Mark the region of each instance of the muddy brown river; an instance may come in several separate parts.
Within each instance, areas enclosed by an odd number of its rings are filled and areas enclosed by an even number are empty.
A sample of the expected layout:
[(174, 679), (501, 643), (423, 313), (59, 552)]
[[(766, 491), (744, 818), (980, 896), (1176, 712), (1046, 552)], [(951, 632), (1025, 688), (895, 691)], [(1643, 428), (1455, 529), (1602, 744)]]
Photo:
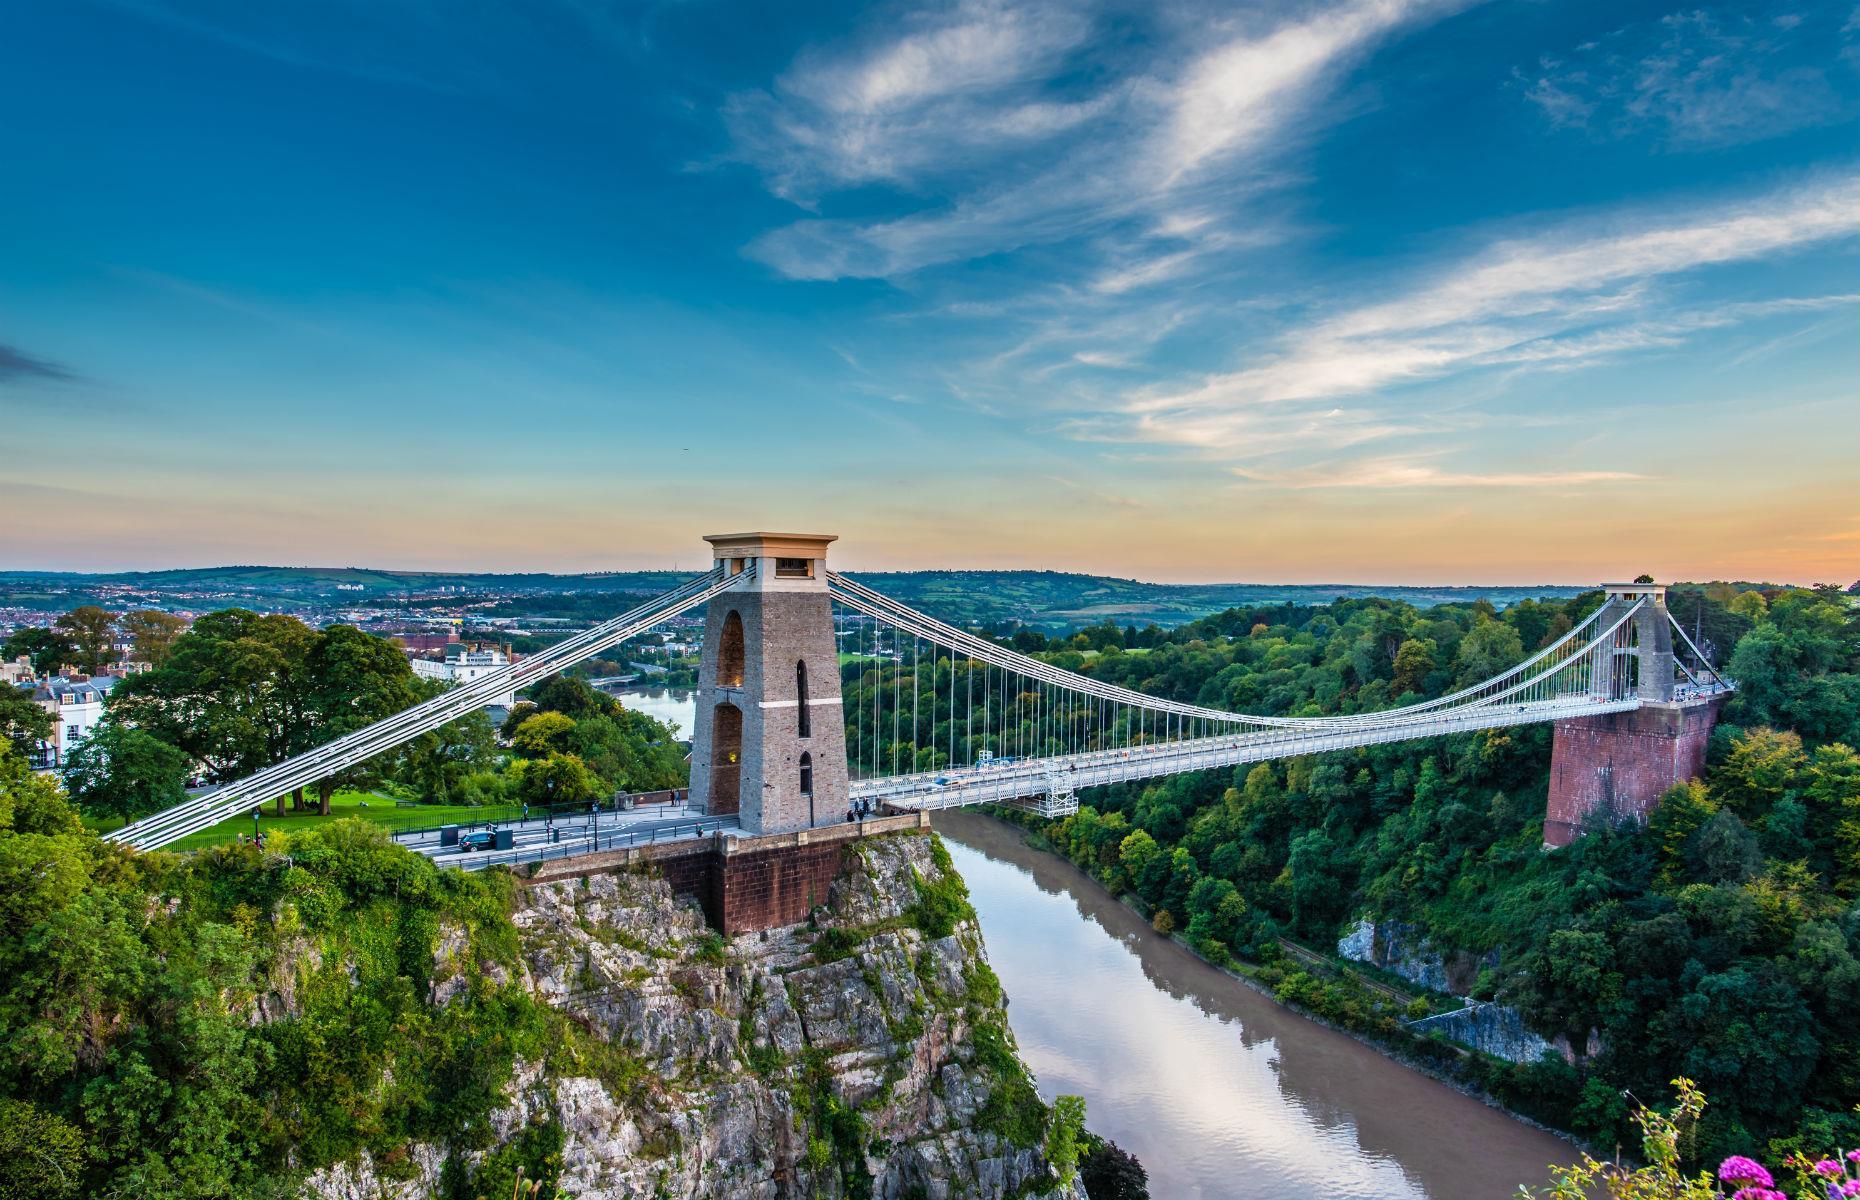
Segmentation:
[(1158, 935), (1084, 873), (1055, 855), (1033, 850), (1012, 826), (976, 814), (950, 811), (934, 818), (970, 888), (991, 959), (1009, 997), (1010, 1023), (1044, 1097), (1073, 1093), (1087, 1099), (1089, 1126), (1142, 1159), (1155, 1200), (1383, 1200), (1387, 1198), (1486, 1200), (1514, 1196), (1520, 1183), (1545, 1184), (1548, 1164), (1575, 1161), (1577, 1149), (1282, 1007)]

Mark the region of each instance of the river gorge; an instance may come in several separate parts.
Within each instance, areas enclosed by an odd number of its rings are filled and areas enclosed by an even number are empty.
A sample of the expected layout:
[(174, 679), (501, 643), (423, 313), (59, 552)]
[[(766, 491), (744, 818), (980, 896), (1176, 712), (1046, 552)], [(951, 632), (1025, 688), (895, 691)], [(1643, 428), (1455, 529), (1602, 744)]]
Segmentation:
[[(1009, 997), (1009, 1022), (1044, 1097), (1073, 1093), (1087, 1098), (1090, 1126), (1142, 1160), (1158, 1200), (1245, 1200), (1310, 1196), (1351, 1200), (1484, 1200), (1514, 1195), (1520, 1184), (1543, 1184), (1549, 1164), (1575, 1161), (1576, 1148), (1386, 1057), (1368, 1045), (1305, 1018), (1205, 962), (1160, 934), (1072, 863), (1028, 845), (1019, 829), (975, 812), (939, 812), (934, 820), (972, 894), (989, 956)], [(620, 701), (687, 731), (694, 726), (691, 692), (656, 689), (618, 694)]]

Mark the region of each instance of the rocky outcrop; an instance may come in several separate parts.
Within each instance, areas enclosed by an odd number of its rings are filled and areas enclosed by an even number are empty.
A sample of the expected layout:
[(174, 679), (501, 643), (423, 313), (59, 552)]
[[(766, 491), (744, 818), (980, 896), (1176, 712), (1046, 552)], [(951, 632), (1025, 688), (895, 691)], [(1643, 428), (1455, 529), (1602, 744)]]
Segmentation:
[[(532, 1130), (560, 1148), (556, 1193), (562, 1197), (825, 1198), (868, 1196), (883, 1200), (1025, 1197), (1083, 1200), (1081, 1187), (1059, 1188), (1039, 1148), (1044, 1115), (1013, 1054), (1002, 998), (947, 858), (926, 834), (874, 838), (849, 846), (847, 866), (811, 923), (725, 940), (708, 930), (698, 909), (649, 874), (610, 874), (526, 888), (513, 918), (522, 942), (522, 985), (548, 1008), (553, 1036), (542, 1059), (520, 1062), (493, 1117), (491, 1149), (416, 1147), (389, 1172), (363, 1160), (316, 1173), (309, 1194), (328, 1200), (405, 1200), (442, 1194), (442, 1177), (464, 1178)], [(442, 930), (433, 975), (433, 1003), (443, 1006), (465, 987), (460, 965), (470, 960), (459, 934)]]
[[(1480, 955), (1459, 951), (1444, 955), (1419, 935), (1413, 927), (1397, 922), (1378, 923), (1364, 918), (1338, 941), (1338, 954), (1355, 961), (1371, 963), (1424, 988), (1461, 997), (1469, 995), (1480, 971), (1497, 968), (1500, 960), (1496, 950)], [(1516, 1063), (1537, 1063), (1545, 1053), (1554, 1053), (1572, 1063), (1580, 1056), (1564, 1036), (1549, 1041), (1529, 1030), (1517, 1010), (1497, 1003), (1468, 1001), (1465, 1007), (1408, 1022), (1408, 1028), (1421, 1034), (1436, 1033), (1471, 1049)], [(1600, 1051), (1594, 1037), (1582, 1053), (1587, 1056)]]
[(1547, 1051), (1568, 1057), (1567, 1047), (1552, 1043), (1529, 1031), (1516, 1010), (1496, 1003), (1473, 1002), (1461, 1009), (1427, 1017), (1408, 1023), (1408, 1028), (1420, 1034), (1438, 1033), (1452, 1041), (1489, 1055), (1517, 1063), (1537, 1063)]
[(1397, 922), (1375, 922), (1364, 918), (1338, 942), (1338, 954), (1355, 961), (1371, 963), (1425, 989), (1462, 996), (1470, 992), (1481, 970), (1499, 964), (1496, 952), (1479, 955), (1458, 951), (1446, 955), (1433, 947), (1411, 926)]

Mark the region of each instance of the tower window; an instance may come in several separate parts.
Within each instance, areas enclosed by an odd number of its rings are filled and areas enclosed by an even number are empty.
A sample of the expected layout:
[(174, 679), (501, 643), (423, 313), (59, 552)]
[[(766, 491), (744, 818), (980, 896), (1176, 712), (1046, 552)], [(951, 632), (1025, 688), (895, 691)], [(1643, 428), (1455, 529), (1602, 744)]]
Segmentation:
[(812, 797), (813, 791), (813, 766), (810, 753), (804, 752), (801, 756), (799, 762), (799, 785), (801, 794)]
[(813, 578), (813, 560), (804, 558), (777, 558), (775, 574), (779, 578)]
[(798, 704), (798, 736), (802, 738), (811, 738), (811, 715), (807, 671), (804, 660), (796, 660), (796, 693)]

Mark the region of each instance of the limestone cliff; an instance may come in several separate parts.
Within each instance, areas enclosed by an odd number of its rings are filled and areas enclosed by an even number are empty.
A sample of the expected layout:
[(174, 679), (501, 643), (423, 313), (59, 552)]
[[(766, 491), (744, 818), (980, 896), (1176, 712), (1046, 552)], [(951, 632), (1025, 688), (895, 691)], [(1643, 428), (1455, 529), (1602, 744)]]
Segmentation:
[[(394, 1164), (351, 1162), (312, 1175), (308, 1194), (329, 1200), (393, 1200), (480, 1194), (516, 1156), (555, 1177), (562, 1197), (810, 1198), (871, 1196), (884, 1200), (1085, 1196), (1077, 1184), (1061, 1189), (1040, 1151), (1047, 1117), (1014, 1053), (1001, 994), (958, 879), (933, 836), (907, 833), (848, 845), (846, 867), (811, 923), (725, 941), (708, 930), (698, 909), (649, 874), (610, 874), (525, 888), (513, 918), (521, 940), (520, 984), (550, 1010), (554, 1035), (542, 1060), (520, 1062), (481, 1148), (418, 1146)], [(479, 967), (460, 936), (441, 937), (432, 1002), (443, 1006), (465, 991)]]

